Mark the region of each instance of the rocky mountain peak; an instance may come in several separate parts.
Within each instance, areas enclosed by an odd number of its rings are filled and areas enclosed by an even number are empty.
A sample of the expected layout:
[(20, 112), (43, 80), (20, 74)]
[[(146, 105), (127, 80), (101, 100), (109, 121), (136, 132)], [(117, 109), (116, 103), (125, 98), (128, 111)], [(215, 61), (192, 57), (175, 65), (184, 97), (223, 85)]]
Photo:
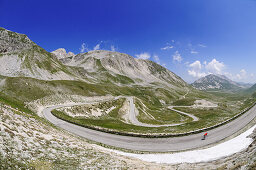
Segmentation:
[(56, 50), (51, 52), (51, 53), (56, 55), (58, 59), (67, 58), (68, 57), (72, 57), (76, 55), (72, 52), (68, 52), (68, 54), (64, 48), (60, 48)]
[(193, 87), (200, 90), (236, 90), (240, 88), (241, 88), (239, 84), (227, 78), (226, 76), (222, 75), (217, 75), (211, 74), (197, 80), (193, 83), (192, 84)]
[(64, 68), (60, 62), (54, 55), (48, 52), (39, 46), (29, 39), (26, 35), (10, 31), (0, 27), (0, 75), (11, 77), (31, 77), (44, 80), (74, 79), (69, 74), (68, 69)]
[(10, 53), (15, 52), (32, 48), (36, 44), (27, 37), (26, 35), (13, 32), (0, 27), (0, 53)]

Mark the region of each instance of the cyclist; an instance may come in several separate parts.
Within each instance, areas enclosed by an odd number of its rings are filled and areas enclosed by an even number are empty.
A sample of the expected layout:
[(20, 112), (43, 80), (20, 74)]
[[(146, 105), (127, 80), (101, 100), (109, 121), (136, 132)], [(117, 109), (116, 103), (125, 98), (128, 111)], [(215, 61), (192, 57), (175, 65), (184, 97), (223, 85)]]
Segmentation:
[(203, 136), (202, 140), (206, 140), (205, 139), (208, 134), (209, 133), (205, 133)]

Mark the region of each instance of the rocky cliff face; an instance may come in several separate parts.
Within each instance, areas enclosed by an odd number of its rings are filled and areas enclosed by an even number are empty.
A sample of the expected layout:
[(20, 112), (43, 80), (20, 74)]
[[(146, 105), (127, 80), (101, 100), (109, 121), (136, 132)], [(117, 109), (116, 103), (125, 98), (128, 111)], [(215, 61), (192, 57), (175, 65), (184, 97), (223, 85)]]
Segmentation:
[(54, 55), (46, 51), (42, 48), (37, 45), (32, 41), (25, 35), (9, 31), (3, 28), (0, 28), (0, 75), (12, 77), (30, 77), (40, 79), (49, 80), (58, 79), (56, 80), (65, 79), (69, 80), (74, 78), (70, 76), (69, 72), (57, 59)]
[(27, 36), (23, 34), (19, 34), (5, 29), (0, 27), (0, 53), (9, 53), (16, 52), (22, 50), (30, 49), (36, 44), (30, 40)]

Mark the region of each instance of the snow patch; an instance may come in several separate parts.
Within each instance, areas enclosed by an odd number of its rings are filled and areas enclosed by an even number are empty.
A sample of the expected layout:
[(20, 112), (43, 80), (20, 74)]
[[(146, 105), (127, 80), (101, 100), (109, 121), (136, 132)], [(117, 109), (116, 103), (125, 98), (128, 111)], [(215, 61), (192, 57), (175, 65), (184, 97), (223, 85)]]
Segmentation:
[(234, 138), (230, 140), (209, 148), (182, 152), (170, 154), (137, 154), (122, 152), (123, 151), (112, 150), (113, 152), (121, 155), (135, 158), (139, 159), (143, 161), (159, 163), (167, 163), (171, 164), (182, 163), (194, 163), (210, 161), (219, 159), (233, 154), (241, 151), (247, 148), (253, 141), (253, 139), (247, 137), (253, 132), (253, 131), (256, 127), (256, 125), (251, 128), (245, 132)]

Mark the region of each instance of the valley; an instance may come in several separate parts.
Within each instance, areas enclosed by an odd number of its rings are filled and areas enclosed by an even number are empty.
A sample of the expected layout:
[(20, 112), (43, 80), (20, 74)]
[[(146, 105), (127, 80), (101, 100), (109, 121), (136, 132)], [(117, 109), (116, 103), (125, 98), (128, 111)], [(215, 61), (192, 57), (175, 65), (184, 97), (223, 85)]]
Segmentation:
[(206, 146), (222, 140), (230, 136), (244, 127), (256, 117), (256, 111), (255, 113), (256, 106), (252, 107), (251, 109), (234, 120), (226, 124), (208, 130), (209, 136), (207, 141), (202, 141), (201, 138), (202, 134), (198, 133), (192, 134), (185, 136), (179, 135), (175, 137), (169, 137), (168, 134), (159, 138), (150, 134), (143, 136), (142, 135), (119, 133), (112, 131), (108, 131), (104, 129), (96, 128), (91, 128), (79, 126), (79, 123), (74, 122), (67, 120), (59, 119), (52, 115), (51, 110), (58, 108), (66, 106), (64, 105), (49, 107), (43, 110), (44, 117), (55, 125), (70, 132), (83, 137), (108, 145), (116, 147), (136, 151), (149, 151), (153, 152), (180, 151), (188, 150)]
[[(139, 167), (137, 160), (125, 157), (119, 160), (119, 155), (104, 151), (99, 145), (110, 148), (132, 152), (175, 152), (206, 147), (222, 141), (238, 132), (242, 131), (247, 125), (255, 120), (256, 106), (255, 85), (249, 88), (219, 75), (209, 75), (190, 85), (177, 75), (166, 68), (150, 60), (139, 59), (124, 53), (102, 50), (96, 50), (78, 54), (68, 53), (62, 48), (49, 53), (24, 35), (0, 28), (0, 120), (1, 134), (0, 141), (4, 144), (0, 148), (1, 163), (6, 166), (10, 165), (14, 167), (68, 167), (72, 168), (85, 167), (98, 168), (102, 166), (107, 167), (114, 164), (118, 167), (127, 168), (135, 162), (134, 167)], [(200, 140), (202, 133), (206, 131), (210, 134), (206, 142)], [(142, 168), (159, 165), (144, 162)], [(106, 155), (107, 159), (100, 159)]]

